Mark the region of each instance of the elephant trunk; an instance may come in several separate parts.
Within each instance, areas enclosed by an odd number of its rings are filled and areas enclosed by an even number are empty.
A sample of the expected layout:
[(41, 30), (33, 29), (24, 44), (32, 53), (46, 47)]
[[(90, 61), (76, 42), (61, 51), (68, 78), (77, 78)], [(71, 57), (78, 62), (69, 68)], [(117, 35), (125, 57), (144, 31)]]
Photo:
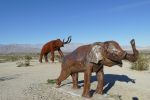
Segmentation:
[(130, 42), (132, 47), (133, 53), (134, 54), (131, 54), (127, 53), (125, 57), (126, 60), (133, 62), (135, 62), (138, 58), (139, 53), (137, 49), (136, 50), (135, 40), (133, 38)]

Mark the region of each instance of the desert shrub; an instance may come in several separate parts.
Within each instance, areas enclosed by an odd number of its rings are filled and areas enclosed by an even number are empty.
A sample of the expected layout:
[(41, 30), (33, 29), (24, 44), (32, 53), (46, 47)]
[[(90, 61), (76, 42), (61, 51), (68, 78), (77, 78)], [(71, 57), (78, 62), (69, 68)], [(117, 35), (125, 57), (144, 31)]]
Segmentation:
[(0, 58), (1, 62), (13, 62), (18, 60), (20, 58), (18, 56), (14, 55), (0, 55)]
[(16, 61), (18, 60), (18, 56), (14, 56), (16, 55), (12, 56), (8, 56), (6, 59), (6, 61), (13, 61), (11, 62)]
[(24, 63), (20, 60), (16, 63), (17, 67), (21, 67), (24, 66)]
[(149, 57), (147, 55), (143, 54), (139, 54), (139, 56), (136, 62), (132, 63), (131, 69), (140, 71), (144, 70), (148, 70), (149, 68)]
[(5, 61), (6, 60), (0, 59), (0, 63), (4, 63)]
[(31, 56), (27, 55), (22, 58), (19, 59), (21, 60), (18, 60), (17, 64), (16, 62), (17, 66), (18, 67), (26, 66), (24, 67), (30, 66), (30, 62), (32, 58)]
[(25, 58), (25, 62), (24, 65), (26, 66), (30, 66), (30, 62), (32, 58), (32, 57), (28, 55), (27, 55), (23, 58)]
[(55, 79), (48, 79), (47, 82), (49, 84), (55, 84), (55, 82), (56, 84)]
[(122, 100), (122, 96), (118, 94), (113, 94), (109, 95), (110, 97), (115, 99), (116, 100)]
[(61, 59), (60, 55), (55, 55), (55, 61), (61, 62), (62, 58)]
[(59, 61), (60, 57), (59, 55), (55, 55), (55, 60)]

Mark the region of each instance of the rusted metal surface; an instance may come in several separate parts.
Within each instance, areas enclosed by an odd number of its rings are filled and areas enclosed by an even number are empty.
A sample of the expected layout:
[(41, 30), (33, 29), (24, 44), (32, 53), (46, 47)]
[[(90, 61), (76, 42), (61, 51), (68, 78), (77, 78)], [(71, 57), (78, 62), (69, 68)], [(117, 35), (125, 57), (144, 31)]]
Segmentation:
[(62, 42), (60, 39), (54, 40), (51, 41), (47, 43), (42, 47), (40, 56), (39, 61), (40, 62), (42, 63), (42, 59), (44, 55), (45, 61), (46, 62), (48, 62), (48, 58), (47, 57), (48, 53), (51, 53), (51, 58), (50, 59), (53, 63), (54, 61), (54, 51), (56, 51), (57, 50), (62, 58), (64, 56), (63, 53), (60, 48), (64, 46), (66, 44), (70, 43), (71, 41), (71, 36), (69, 36), (67, 41), (65, 43), (64, 38)]
[(60, 87), (62, 81), (64, 80), (71, 75), (72, 77), (73, 84), (73, 88), (78, 88), (78, 72), (84, 72), (84, 86), (82, 96), (86, 97), (90, 97), (90, 92), (89, 94), (90, 88), (90, 80), (91, 74), (92, 72), (96, 72), (96, 75), (98, 83), (97, 87), (95, 92), (102, 95), (103, 91), (104, 78), (103, 65), (105, 65), (111, 67), (111, 66), (116, 65), (122, 66), (122, 60), (128, 60), (132, 62), (136, 61), (138, 56), (138, 52), (136, 49), (135, 42), (133, 38), (130, 42), (133, 50), (133, 54), (129, 54), (120, 47), (118, 43), (114, 41), (98, 42), (92, 44), (80, 46), (74, 51), (70, 54), (64, 57), (61, 67), (62, 67), (60, 75), (56, 81), (56, 84)]

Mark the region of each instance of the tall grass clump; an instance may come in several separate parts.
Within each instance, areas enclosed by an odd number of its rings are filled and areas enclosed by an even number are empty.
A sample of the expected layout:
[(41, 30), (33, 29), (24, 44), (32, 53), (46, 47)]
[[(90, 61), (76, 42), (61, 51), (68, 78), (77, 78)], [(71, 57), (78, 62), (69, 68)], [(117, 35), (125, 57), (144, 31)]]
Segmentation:
[(141, 71), (150, 69), (149, 68), (149, 63), (150, 57), (147, 56), (147, 55), (140, 53), (138, 58), (136, 62), (132, 63), (131, 68), (131, 69)]

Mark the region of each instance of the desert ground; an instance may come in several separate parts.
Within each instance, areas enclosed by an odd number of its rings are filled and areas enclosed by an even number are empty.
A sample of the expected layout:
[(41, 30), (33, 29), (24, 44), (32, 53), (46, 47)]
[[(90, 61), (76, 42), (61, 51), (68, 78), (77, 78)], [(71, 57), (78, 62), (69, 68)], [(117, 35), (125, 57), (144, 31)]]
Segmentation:
[[(71, 77), (67, 78), (68, 79), (62, 82), (62, 86), (59, 88), (54, 88), (57, 86), (54, 84), (47, 84), (47, 80), (50, 79), (56, 79), (59, 75), (61, 68), (61, 63), (57, 62), (53, 63), (40, 63), (36, 60), (32, 60), (31, 62), (31, 66), (27, 67), (16, 67), (16, 62), (10, 62), (0, 63), (0, 100), (72, 100), (82, 100), (89, 99), (85, 98), (81, 97), (81, 96), (83, 89), (83, 73), (79, 73), (79, 84), (82, 88), (74, 90), (70, 87), (72, 87), (71, 81)], [(96, 94), (94, 92), (96, 88), (97, 83), (95, 75), (95, 73), (92, 74), (91, 79), (91, 90), (90, 92), (92, 96), (89, 100), (149, 100), (150, 96), (150, 70), (146, 71), (135, 71), (130, 69), (131, 64), (129, 62), (125, 61), (123, 63), (123, 67), (116, 66), (110, 67), (112, 68), (105, 66), (104, 68), (105, 78), (104, 95)]]

